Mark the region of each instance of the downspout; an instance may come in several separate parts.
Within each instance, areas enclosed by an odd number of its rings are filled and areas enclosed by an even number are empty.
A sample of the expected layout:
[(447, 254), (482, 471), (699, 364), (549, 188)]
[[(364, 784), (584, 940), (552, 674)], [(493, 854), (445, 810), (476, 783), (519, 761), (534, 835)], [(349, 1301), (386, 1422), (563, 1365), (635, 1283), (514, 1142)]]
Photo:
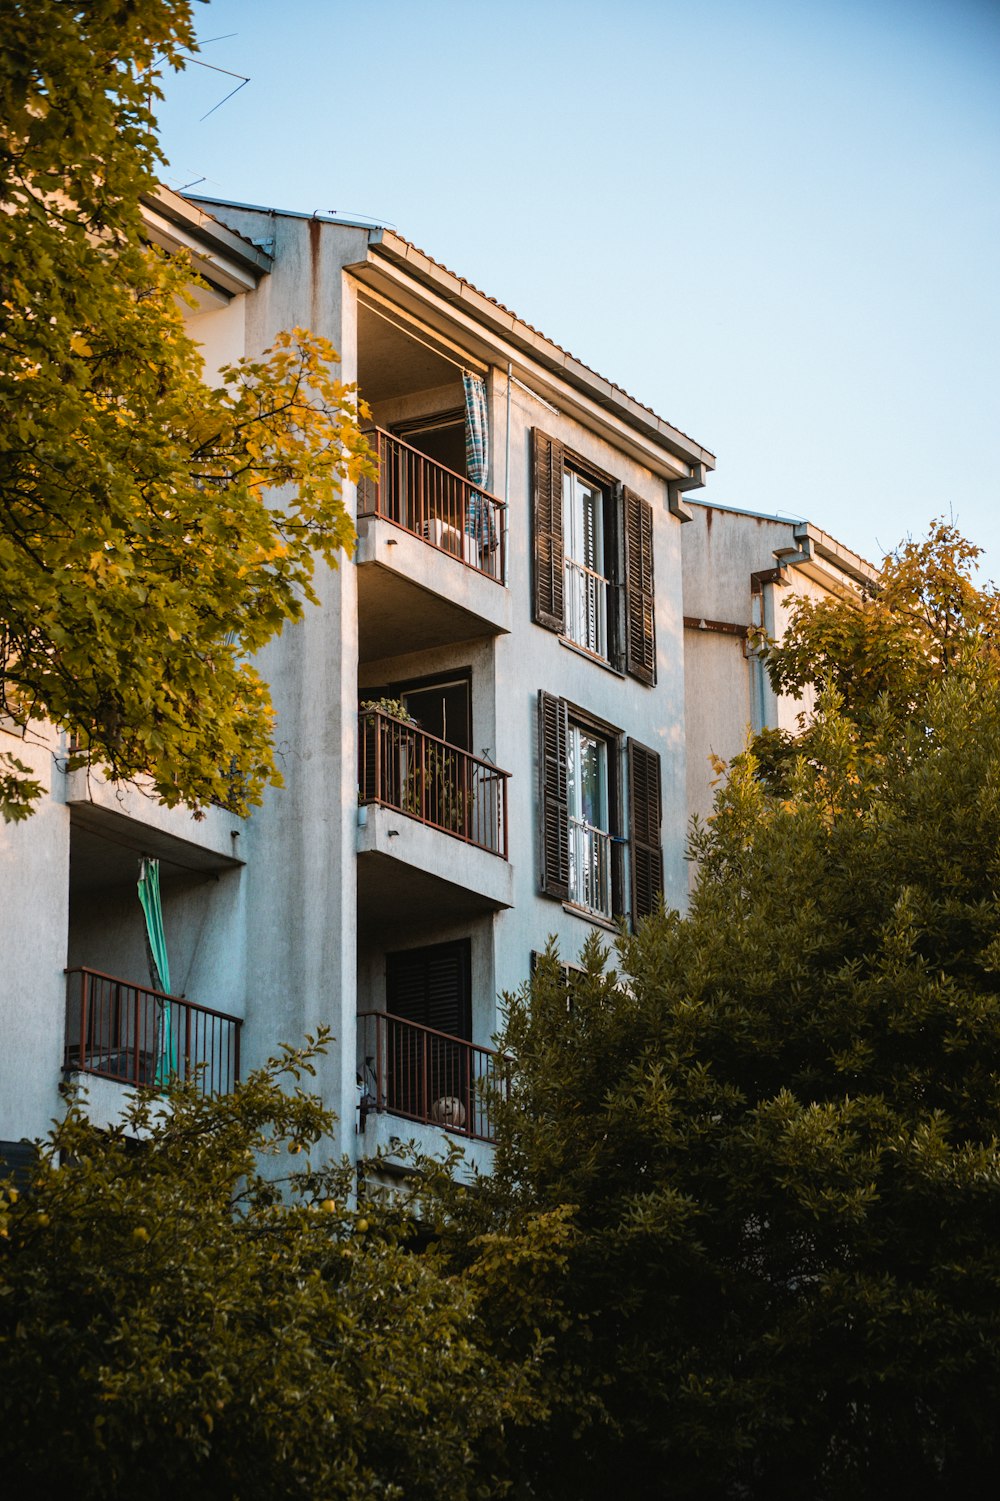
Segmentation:
[[(748, 644), (748, 656), (751, 666), (751, 727), (754, 734), (759, 734), (765, 729), (778, 727), (778, 699), (772, 687), (760, 649)], [(751, 573), (751, 616), (753, 627), (761, 629), (770, 640), (775, 638), (775, 612), (774, 589), (786, 585), (783, 570), (781, 566), (771, 569)]]
[(685, 491), (703, 487), (706, 481), (706, 467), (700, 463), (694, 463), (689, 475), (667, 481), (668, 510), (682, 522), (694, 520), (692, 514), (683, 504), (682, 495)]
[(504, 570), (503, 585), (507, 586), (509, 567), (509, 494), (511, 427), (511, 403), (512, 361), (507, 364), (506, 401), (505, 473), (504, 478), (504, 517), (503, 521), (504, 543), (503, 548)]

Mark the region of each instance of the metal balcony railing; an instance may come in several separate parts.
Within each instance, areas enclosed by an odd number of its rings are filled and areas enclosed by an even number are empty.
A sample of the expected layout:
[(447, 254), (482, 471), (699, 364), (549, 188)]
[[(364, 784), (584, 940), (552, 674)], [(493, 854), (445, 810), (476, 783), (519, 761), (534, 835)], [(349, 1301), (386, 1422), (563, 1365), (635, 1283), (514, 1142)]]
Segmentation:
[(361, 711), (359, 718), (359, 794), (362, 805), (377, 802), (506, 859), (507, 855), (507, 805), (506, 786), (509, 773), (379, 709)]
[(361, 479), (358, 488), (358, 516), (380, 516), (419, 537), (432, 546), (461, 560), (465, 565), (501, 583), (505, 582), (505, 503), (384, 430), (377, 427), (368, 435), (378, 454), (378, 480)]
[(569, 820), (570, 840), (570, 898), (592, 912), (608, 919), (612, 916), (613, 897), (612, 890), (612, 836), (606, 831), (596, 828), (585, 821), (571, 816)]
[(470, 1138), (494, 1142), (493, 1097), (498, 1087), (506, 1092), (509, 1085), (501, 1053), (383, 1012), (365, 1012), (358, 1015), (358, 1043), (365, 1094), (362, 1108), (384, 1112), (410, 1121), (439, 1126)]
[(608, 579), (571, 558), (565, 558), (566, 634), (570, 640), (605, 659), (609, 659), (607, 615), (608, 611)]
[(230, 1092), (239, 1077), (240, 1019), (88, 968), (68, 969), (65, 1069), (103, 1076), (131, 1086), (164, 1084), (172, 1077), (197, 1080), (199, 1092), (206, 1095)]

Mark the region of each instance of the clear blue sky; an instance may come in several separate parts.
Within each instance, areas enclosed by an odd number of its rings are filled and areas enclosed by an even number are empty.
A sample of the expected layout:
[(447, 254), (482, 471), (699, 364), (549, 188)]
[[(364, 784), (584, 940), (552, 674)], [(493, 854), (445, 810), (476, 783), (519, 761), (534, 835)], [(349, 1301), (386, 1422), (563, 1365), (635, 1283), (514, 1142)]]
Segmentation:
[(199, 120), (238, 81), (196, 66), (167, 84), (159, 119), (171, 186), (280, 208), (360, 215), (392, 226), (716, 453), (719, 466), (700, 496), (721, 504), (806, 517), (872, 560), (944, 511), (987, 550), (986, 571), (1000, 580), (1000, 8), (998, 0), (558, 0), (490, 6), (454, 0), (219, 0), (197, 7), (202, 60), (252, 80), (206, 120)]

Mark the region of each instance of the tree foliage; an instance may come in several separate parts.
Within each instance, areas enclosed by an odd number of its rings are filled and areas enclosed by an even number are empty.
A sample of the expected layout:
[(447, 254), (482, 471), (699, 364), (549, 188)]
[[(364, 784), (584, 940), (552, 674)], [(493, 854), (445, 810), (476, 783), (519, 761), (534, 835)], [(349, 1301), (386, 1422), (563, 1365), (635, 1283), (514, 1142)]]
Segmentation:
[[(908, 540), (884, 559), (877, 579), (854, 599), (794, 597), (781, 640), (762, 640), (763, 655), (775, 693), (800, 698), (807, 685), (828, 685), (840, 695), (842, 709), (863, 732), (874, 716), (893, 715), (900, 725), (913, 714), (920, 714), (929, 688), (975, 654), (1000, 645), (1000, 598), (993, 583), (978, 585), (973, 574), (982, 550), (965, 538), (951, 522), (938, 517), (923, 540)], [(808, 753), (810, 728), (804, 721), (796, 734), (768, 729), (757, 739), (754, 748), (760, 774), (780, 780), (797, 755)]]
[[(0, 711), (27, 734), (45, 720), (70, 732), (82, 758), (101, 764), (113, 779), (143, 778), (161, 801), (200, 807), (215, 799), (244, 812), (277, 777), (271, 749), (272, 715), (267, 687), (247, 659), (312, 601), (315, 557), (332, 564), (354, 534), (341, 497), (341, 482), (371, 471), (352, 389), (334, 378), (334, 349), (300, 329), (280, 336), (263, 356), (223, 369), (220, 387), (206, 387), (199, 350), (185, 331), (182, 307), (193, 272), (182, 257), (167, 257), (143, 240), (141, 198), (155, 188), (158, 158), (152, 110), (159, 68), (180, 66), (194, 43), (187, 0), (104, 0), (84, 7), (53, 0), (18, 0), (6, 7), (0, 69), (0, 665)], [(23, 816), (39, 791), (9, 754), (0, 764), (6, 816)]]
[[(539, 1272), (531, 1292), (549, 1335), (549, 1423), (524, 1439), (524, 1466), (537, 1495), (603, 1498), (612, 1487), (643, 1497), (851, 1498), (906, 1494), (983, 1497), (995, 1489), (1000, 1359), (1000, 671), (989, 647), (968, 645), (946, 671), (928, 671), (905, 716), (884, 700), (849, 709), (828, 689), (808, 734), (808, 752), (787, 763), (780, 788), (762, 780), (753, 754), (736, 764), (707, 827), (694, 836), (699, 875), (688, 917), (662, 913), (618, 941), (616, 968), (593, 939), (577, 973), (546, 955), (527, 990), (512, 998), (503, 1043), (516, 1060), (511, 1101), (501, 1102), (496, 1174), (457, 1209), (472, 1240), (492, 1224), (515, 1238), (532, 1217), (566, 1206), (564, 1261), (556, 1279)], [(835, 606), (822, 613), (832, 641)], [(855, 626), (841, 605), (844, 635)]]
[(415, 1220), (403, 1202), (354, 1198), (350, 1168), (314, 1169), (309, 1154), (330, 1130), (333, 1118), (301, 1085), (313, 1055), (287, 1052), (223, 1098), (203, 1099), (192, 1084), (136, 1095), (120, 1130), (96, 1130), (78, 1099), (40, 1149), (29, 1184), (0, 1193), (0, 1465), (7, 1494), (91, 1498), (238, 1496), (245, 1501), (307, 1496), (356, 1501), (493, 1495), (502, 1489), (504, 1425), (532, 1412), (524, 1368), (502, 1360), (485, 1345), (478, 1286), (446, 1275), (433, 1253), (414, 1254)]

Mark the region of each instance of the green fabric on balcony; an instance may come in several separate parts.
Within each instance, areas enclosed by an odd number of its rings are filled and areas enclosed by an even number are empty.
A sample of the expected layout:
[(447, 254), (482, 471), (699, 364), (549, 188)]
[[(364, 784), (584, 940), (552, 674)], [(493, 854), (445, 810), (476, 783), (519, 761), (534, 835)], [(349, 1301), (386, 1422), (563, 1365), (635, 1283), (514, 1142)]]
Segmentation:
[[(144, 857), (140, 861), (138, 892), (145, 918), (151, 984), (154, 989), (168, 993), (170, 989), (169, 965), (163, 926), (158, 860)], [(166, 1083), (176, 1068), (176, 1062), (172, 1034), (171, 1005), (165, 1001), (157, 1001), (155, 1082)]]

